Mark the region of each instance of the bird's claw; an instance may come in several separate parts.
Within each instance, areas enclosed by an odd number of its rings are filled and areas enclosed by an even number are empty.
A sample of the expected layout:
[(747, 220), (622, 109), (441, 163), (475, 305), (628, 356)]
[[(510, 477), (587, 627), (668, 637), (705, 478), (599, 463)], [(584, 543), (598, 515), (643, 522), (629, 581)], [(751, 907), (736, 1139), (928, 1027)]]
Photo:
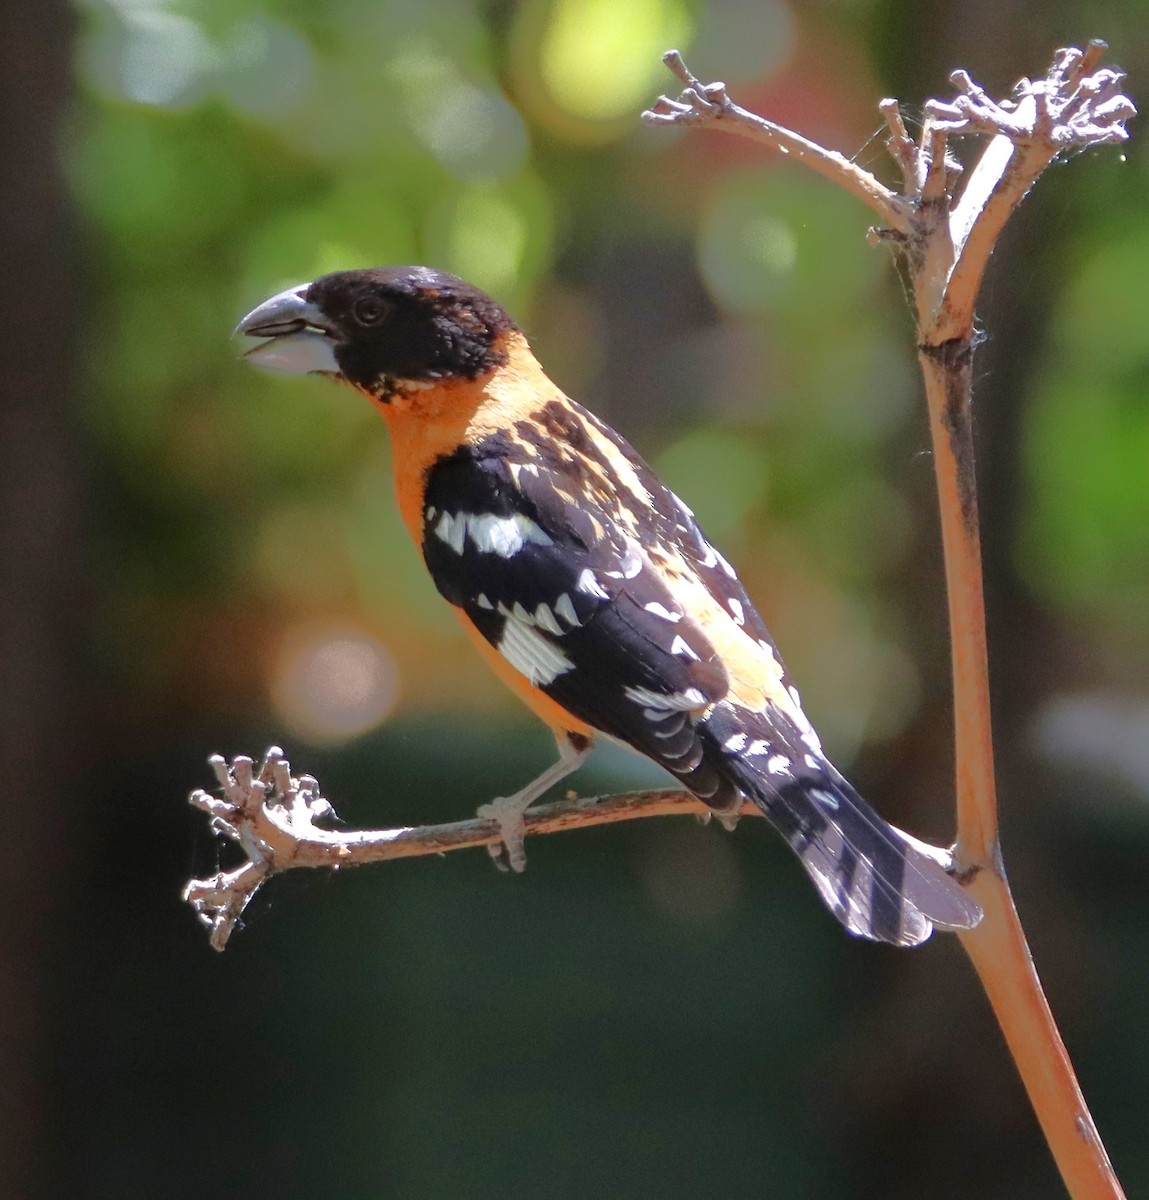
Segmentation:
[(697, 819), (700, 824), (708, 826), (713, 819), (722, 826), (725, 831), (731, 833), (735, 831), (741, 817), (741, 808), (742, 802), (740, 798), (732, 807), (724, 809), (710, 809), (697, 815)]
[(714, 818), (723, 828), (727, 833), (733, 833), (736, 829), (741, 816), (741, 802), (732, 810), (718, 811), (714, 812)]
[(480, 819), (495, 821), (498, 825), (501, 841), (487, 845), (488, 853), (498, 869), (505, 872), (522, 873), (526, 864), (525, 841), (525, 825), (522, 804), (514, 797), (496, 799), (478, 808), (477, 814)]

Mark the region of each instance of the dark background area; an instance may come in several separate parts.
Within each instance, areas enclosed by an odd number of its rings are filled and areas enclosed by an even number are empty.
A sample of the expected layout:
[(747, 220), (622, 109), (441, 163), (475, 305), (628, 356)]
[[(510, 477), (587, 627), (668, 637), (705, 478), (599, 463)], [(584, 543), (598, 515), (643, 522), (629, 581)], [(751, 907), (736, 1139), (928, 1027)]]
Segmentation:
[[(1141, 0), (1080, 5), (644, 0), (395, 3), (216, 0), (31, 3), (0, 6), (0, 251), (5, 293), (0, 410), (0, 1179), (18, 1197), (487, 1196), (1047, 1197), (1057, 1176), (972, 972), (952, 937), (903, 953), (842, 937), (784, 848), (754, 821), (732, 835), (687, 821), (647, 822), (537, 841), (523, 878), (499, 876), (480, 852), (272, 882), (224, 956), (215, 956), (178, 894), (187, 876), (215, 870), (218, 850), (185, 794), (211, 782), (204, 758), (283, 744), (355, 828), (454, 819), (520, 784), (549, 759), (549, 739), (484, 672), (432, 592), (393, 512), (383, 426), (351, 395), (318, 383), (267, 379), (239, 364), (228, 333), (246, 309), (282, 287), (339, 267), (420, 261), (466, 275), (509, 305), (557, 381), (623, 430), (689, 501), (756, 595), (833, 757), (892, 820), (938, 842), (953, 834), (948, 643), (927, 429), (901, 286), (855, 202), (747, 143), (641, 127), (636, 114), (671, 83), (658, 54), (676, 44), (703, 78), (724, 77), (739, 100), (888, 172), (882, 161), (876, 100), (940, 95), (959, 64), (995, 92), (1044, 69), (1054, 47), (1103, 35), (1138, 93), (1149, 69)], [(1004, 851), (1036, 959), (1098, 1124), (1131, 1196), (1149, 1187), (1149, 1020), (1149, 321), (1149, 159), (1136, 140), (1057, 165), (1024, 206), (990, 267), (975, 396)], [(642, 763), (606, 749), (574, 781), (586, 793), (658, 781)]]

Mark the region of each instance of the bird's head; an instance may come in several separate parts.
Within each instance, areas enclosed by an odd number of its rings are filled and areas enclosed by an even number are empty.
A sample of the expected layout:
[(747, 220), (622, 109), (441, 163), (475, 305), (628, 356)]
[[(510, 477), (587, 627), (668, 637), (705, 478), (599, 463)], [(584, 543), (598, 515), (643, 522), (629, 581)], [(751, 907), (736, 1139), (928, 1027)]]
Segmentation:
[(420, 266), (336, 272), (281, 292), (245, 315), (235, 331), (261, 341), (243, 356), (258, 367), (289, 374), (320, 374), (341, 379), (385, 403), (396, 395), (447, 380), (478, 380), (504, 363), (506, 336), (517, 328), (502, 306), (478, 289), (452, 275)]

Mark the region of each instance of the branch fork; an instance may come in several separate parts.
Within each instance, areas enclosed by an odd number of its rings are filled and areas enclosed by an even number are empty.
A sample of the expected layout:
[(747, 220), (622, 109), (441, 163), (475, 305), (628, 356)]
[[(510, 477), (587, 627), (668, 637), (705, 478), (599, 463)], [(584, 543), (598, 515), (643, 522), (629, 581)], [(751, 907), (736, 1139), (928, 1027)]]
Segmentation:
[[(763, 143), (819, 172), (866, 203), (881, 221), (871, 238), (903, 248), (912, 264), (921, 343), (935, 346), (972, 335), (973, 305), (986, 262), (1006, 221), (1045, 167), (1060, 153), (1126, 141), (1125, 123), (1137, 113), (1132, 101), (1122, 93), (1123, 72), (1099, 66), (1107, 46), (1096, 40), (1084, 49), (1058, 49), (1044, 79), (1021, 79), (1010, 98), (996, 102), (962, 69), (950, 75), (959, 95), (950, 101), (932, 100), (925, 105), (926, 119), (917, 142), (908, 134), (897, 99), (885, 99), (878, 105), (889, 133), (887, 148), (901, 176), (901, 191), (894, 191), (858, 164), (734, 103), (723, 82), (703, 83), (690, 71), (678, 50), (667, 51), (663, 61), (684, 86), (678, 99), (662, 94), (642, 118), (657, 125), (725, 130)], [(950, 134), (980, 134), (992, 139), (959, 196), (955, 189), (963, 168), (947, 147)]]
[(210, 932), (209, 941), (214, 949), (222, 949), (250, 900), (271, 875), (295, 865), (300, 847), (309, 840), (323, 840), (324, 832), (315, 821), (335, 815), (329, 803), (319, 795), (318, 782), (311, 776), (292, 777), (288, 763), (279, 747), (270, 748), (257, 772), (250, 757), (236, 756), (229, 767), (222, 756), (214, 755), (208, 760), (220, 786), (220, 797), (197, 788), (188, 801), (210, 817), (210, 830), (239, 844), (248, 860), (233, 870), (220, 872), (206, 880), (190, 880), (181, 894)]
[[(971, 420), (972, 356), (977, 340), (973, 316), (983, 274), (1003, 227), (1044, 169), (1062, 152), (1123, 143), (1136, 108), (1121, 89), (1123, 73), (1100, 65), (1107, 46), (1096, 40), (1083, 49), (1059, 49), (1043, 79), (1019, 81), (1011, 97), (996, 102), (962, 69), (950, 75), (958, 94), (952, 100), (927, 102), (921, 136), (911, 139), (895, 99), (883, 100), (879, 106), (888, 130), (887, 148), (902, 180), (895, 192), (858, 165), (734, 104), (723, 84), (701, 84), (673, 50), (663, 60), (685, 87), (678, 100), (663, 95), (643, 117), (656, 124), (737, 132), (799, 160), (862, 200), (880, 217), (870, 241), (888, 243), (902, 254), (914, 296), (919, 361), (924, 377), (938, 483), (953, 662), (957, 820), (956, 865), (986, 915), (978, 928), (958, 934), (981, 980), (1067, 1186), (1077, 1200), (1123, 1197), (1040, 985), (1008, 885), (998, 839), (982, 573)], [(949, 149), (954, 134), (989, 138), (974, 166), (966, 173)]]

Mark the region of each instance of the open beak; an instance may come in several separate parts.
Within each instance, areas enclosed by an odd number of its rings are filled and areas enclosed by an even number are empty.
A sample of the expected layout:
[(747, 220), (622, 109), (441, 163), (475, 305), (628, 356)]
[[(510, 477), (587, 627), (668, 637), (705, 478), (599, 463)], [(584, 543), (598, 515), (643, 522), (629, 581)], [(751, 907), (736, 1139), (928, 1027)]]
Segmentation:
[(235, 331), (250, 337), (265, 339), (243, 354), (245, 360), (261, 368), (288, 374), (312, 374), (340, 375), (341, 371), (334, 354), (336, 340), (327, 318), (320, 309), (305, 298), (310, 285), (306, 283), (288, 289), (269, 299), (247, 314), (239, 323)]

